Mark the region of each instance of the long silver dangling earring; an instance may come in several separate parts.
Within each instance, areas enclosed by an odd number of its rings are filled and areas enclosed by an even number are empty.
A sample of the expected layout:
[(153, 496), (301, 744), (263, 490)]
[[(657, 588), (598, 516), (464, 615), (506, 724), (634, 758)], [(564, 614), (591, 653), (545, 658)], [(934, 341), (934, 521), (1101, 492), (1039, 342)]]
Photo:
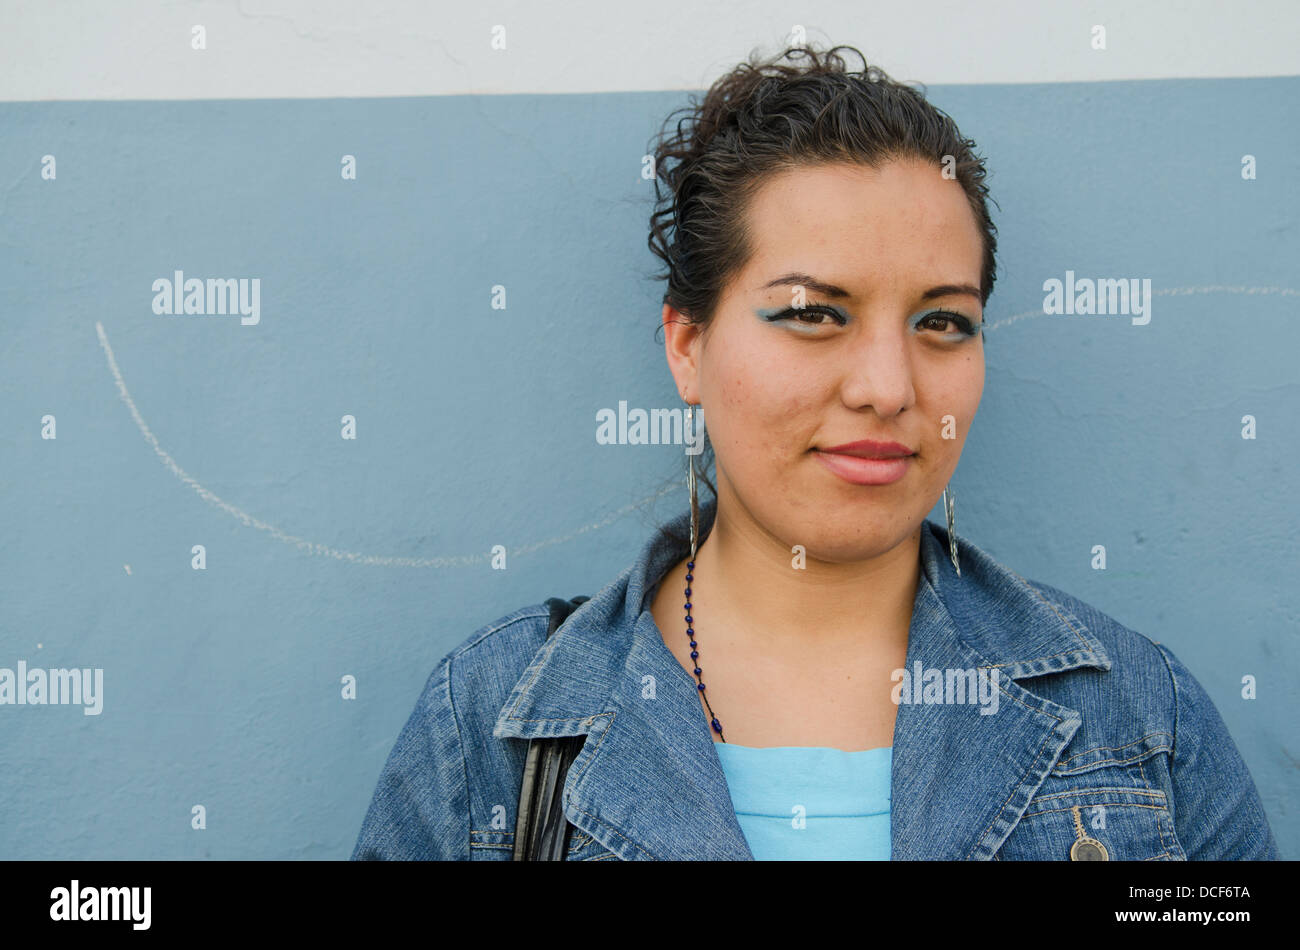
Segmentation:
[[(691, 561), (693, 562), (697, 553), (698, 525), (699, 516), (696, 478), (692, 454), (687, 452), (688, 465), (687, 482), (690, 499), (690, 543)], [(691, 433), (695, 432), (694, 417), (694, 406), (688, 403), (686, 411), (686, 431), (684, 435), (688, 441), (691, 437)]]
[(944, 486), (943, 499), (946, 517), (950, 551), (950, 556), (958, 576), (961, 575), (955, 530), (955, 505), (954, 494), (949, 486)]

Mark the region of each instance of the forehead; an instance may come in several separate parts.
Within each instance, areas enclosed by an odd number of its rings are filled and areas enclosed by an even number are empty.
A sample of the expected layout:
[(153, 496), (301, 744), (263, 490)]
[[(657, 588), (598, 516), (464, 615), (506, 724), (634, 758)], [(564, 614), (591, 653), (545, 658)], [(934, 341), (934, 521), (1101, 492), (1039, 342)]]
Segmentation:
[(745, 290), (752, 290), (767, 272), (799, 270), (832, 280), (859, 295), (880, 287), (962, 281), (979, 285), (983, 255), (982, 239), (964, 189), (956, 180), (942, 178), (940, 166), (913, 159), (891, 162), (878, 169), (848, 164), (793, 168), (772, 174), (762, 185), (746, 210), (746, 225), (753, 254), (745, 270)]

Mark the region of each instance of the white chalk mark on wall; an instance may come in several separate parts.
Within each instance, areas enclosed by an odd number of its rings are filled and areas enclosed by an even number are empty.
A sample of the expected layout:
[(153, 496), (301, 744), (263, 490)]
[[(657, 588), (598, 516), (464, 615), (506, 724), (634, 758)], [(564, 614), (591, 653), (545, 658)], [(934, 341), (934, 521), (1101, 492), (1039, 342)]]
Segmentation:
[[(95, 327), (120, 395), (145, 439), (169, 470), (207, 502), (238, 519), (245, 525), (267, 533), (276, 539), (313, 554), (366, 565), (394, 567), (458, 567), (485, 563), (490, 559), (490, 553), (446, 557), (422, 558), (378, 556), (340, 550), (291, 535), (253, 516), (215, 495), (182, 469), (161, 446), (142, 417), (127, 388), (102, 325), (98, 320)], [(511, 557), (526, 555), (541, 549), (566, 542), (583, 534), (607, 526), (627, 514), (672, 491), (686, 491), (678, 486), (669, 486), (613, 512), (600, 521), (585, 525), (568, 534), (507, 550)]]

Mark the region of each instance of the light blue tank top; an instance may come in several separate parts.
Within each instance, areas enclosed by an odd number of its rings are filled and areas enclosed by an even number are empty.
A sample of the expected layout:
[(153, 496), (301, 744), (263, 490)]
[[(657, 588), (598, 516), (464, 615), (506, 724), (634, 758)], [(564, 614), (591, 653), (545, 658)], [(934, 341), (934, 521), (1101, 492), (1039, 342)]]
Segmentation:
[(780, 747), (758, 748), (718, 742), (714, 744), (725, 774), (737, 819), (756, 860), (889, 860), (891, 852), (890, 815), (892, 747), (850, 752), (828, 747)]

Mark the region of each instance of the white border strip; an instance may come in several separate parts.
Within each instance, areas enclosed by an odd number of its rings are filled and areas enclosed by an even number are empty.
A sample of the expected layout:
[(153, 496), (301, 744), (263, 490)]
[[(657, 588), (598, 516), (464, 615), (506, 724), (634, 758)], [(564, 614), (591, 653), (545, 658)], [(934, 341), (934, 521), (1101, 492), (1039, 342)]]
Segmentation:
[[(507, 0), (488, 4), (439, 0), (199, 0), (195, 2), (52, 0), (0, 0), (0, 101), (262, 99), (693, 90), (704, 88), (755, 49), (769, 55), (796, 41), (852, 45), (896, 79), (936, 84), (1076, 82), (1141, 79), (1288, 76), (1300, 73), (1294, 39), (1300, 35), (1300, 4), (1292, 0), (1109, 0), (1061, 2), (1037, 0), (936, 0), (922, 5), (876, 0), (824, 0), (793, 5), (775, 0), (703, 3), (698, 0)], [(1105, 49), (1094, 49), (1097, 26), (1105, 29)], [(202, 27), (204, 49), (194, 49), (196, 27)]]

